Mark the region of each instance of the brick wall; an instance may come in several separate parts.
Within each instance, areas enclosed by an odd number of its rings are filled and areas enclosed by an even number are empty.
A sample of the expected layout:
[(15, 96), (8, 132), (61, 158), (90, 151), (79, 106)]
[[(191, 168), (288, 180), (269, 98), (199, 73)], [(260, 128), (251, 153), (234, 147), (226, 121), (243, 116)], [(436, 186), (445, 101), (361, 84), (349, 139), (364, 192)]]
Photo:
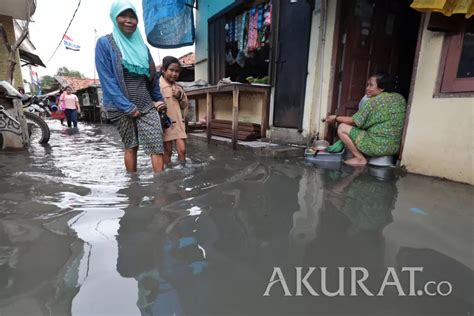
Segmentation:
[[(6, 76), (8, 67), (8, 52), (2, 39), (0, 39), (0, 80), (6, 80)], [(0, 15), (0, 22), (3, 26), (5, 28), (10, 45), (14, 43), (15, 39), (15, 35), (12, 17), (8, 16)], [(14, 87), (23, 86), (23, 83), (20, 66), (19, 54), (17, 51), (17, 63), (15, 67), (14, 76)]]

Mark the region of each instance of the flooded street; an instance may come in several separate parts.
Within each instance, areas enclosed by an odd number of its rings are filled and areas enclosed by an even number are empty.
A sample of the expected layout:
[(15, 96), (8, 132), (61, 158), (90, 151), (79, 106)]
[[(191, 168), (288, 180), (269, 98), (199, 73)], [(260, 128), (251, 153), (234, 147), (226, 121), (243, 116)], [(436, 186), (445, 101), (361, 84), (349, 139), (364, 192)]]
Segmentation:
[[(0, 152), (0, 315), (355, 315), (474, 315), (474, 281), (473, 186), (414, 175), (401, 176), (392, 170), (364, 169), (322, 170), (306, 164), (301, 159), (283, 160), (265, 159), (219, 147), (188, 146), (188, 162), (185, 167), (177, 166), (160, 175), (153, 176), (149, 159), (140, 153), (138, 174), (128, 176), (124, 171), (121, 142), (113, 126), (81, 125), (78, 133), (72, 133), (57, 122), (49, 121), (52, 134), (49, 146), (33, 145), (29, 152)], [(378, 296), (389, 266), (397, 271), (403, 294), (390, 278), (383, 294)], [(416, 273), (416, 284), (410, 285), (408, 272), (401, 272), (403, 267), (422, 267), (424, 271)], [(357, 295), (351, 295), (355, 287), (353, 277), (359, 278), (367, 270), (366, 291), (357, 286)], [(309, 277), (301, 282), (312, 266), (316, 269)], [(431, 297), (427, 290), (440, 292)], [(430, 281), (436, 282), (430, 287), (424, 287)], [(279, 280), (269, 286), (270, 279)], [(360, 268), (358, 275), (352, 268)]]

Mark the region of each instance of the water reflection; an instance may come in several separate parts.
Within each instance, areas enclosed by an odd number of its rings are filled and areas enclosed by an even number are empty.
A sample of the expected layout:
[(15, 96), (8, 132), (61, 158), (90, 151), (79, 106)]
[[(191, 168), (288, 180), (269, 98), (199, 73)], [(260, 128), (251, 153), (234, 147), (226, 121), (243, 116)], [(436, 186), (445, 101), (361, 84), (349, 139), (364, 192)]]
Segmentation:
[[(52, 124), (53, 135), (50, 147), (34, 147), (31, 154), (0, 154), (0, 273), (0, 315), (17, 315), (304, 315), (311, 314), (334, 315), (463, 315), (472, 310), (472, 271), (474, 259), (467, 249), (472, 249), (472, 211), (468, 207), (473, 191), (470, 187), (410, 175), (404, 178), (397, 177), (391, 169), (318, 169), (296, 160), (291, 161), (259, 159), (245, 154), (217, 148), (207, 149), (190, 147), (189, 162), (185, 168), (173, 168), (158, 176), (152, 174), (145, 156), (139, 160), (140, 173), (130, 176), (123, 174), (120, 141), (111, 128), (83, 125), (77, 134)], [(387, 291), (386, 297), (313, 297), (306, 291), (302, 297), (284, 297), (281, 287), (275, 287), (271, 297), (262, 297), (274, 267), (280, 267), (285, 274), (291, 293), (295, 294), (295, 267), (328, 267), (328, 287), (335, 292), (338, 284), (337, 267), (365, 267), (372, 275), (366, 286), (375, 292), (389, 265), (400, 269), (405, 265), (427, 267), (420, 284), (428, 280), (451, 280), (456, 288), (451, 297), (398, 298), (396, 291)], [(425, 208), (424, 217), (407, 211), (416, 205)], [(420, 188), (426, 188), (432, 196), (419, 199)], [(453, 192), (454, 198), (435, 199), (444, 192)], [(320, 277), (315, 274), (310, 279), (311, 284), (318, 284)], [(455, 231), (442, 227), (449, 224)]]

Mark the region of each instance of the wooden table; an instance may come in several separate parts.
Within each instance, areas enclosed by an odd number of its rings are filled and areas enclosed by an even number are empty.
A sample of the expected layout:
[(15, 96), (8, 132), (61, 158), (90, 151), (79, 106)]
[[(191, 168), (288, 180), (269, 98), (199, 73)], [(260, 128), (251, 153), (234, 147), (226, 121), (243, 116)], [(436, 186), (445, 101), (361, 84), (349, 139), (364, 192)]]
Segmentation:
[(239, 115), (240, 105), (240, 98), (241, 92), (248, 92), (262, 94), (262, 105), (260, 121), (261, 128), (261, 138), (266, 137), (266, 132), (268, 128), (269, 114), (269, 105), (270, 85), (256, 85), (236, 83), (230, 83), (232, 84), (227, 84), (215, 86), (210, 86), (186, 91), (187, 99), (196, 99), (205, 95), (206, 99), (207, 127), (207, 137), (208, 143), (210, 143), (211, 137), (211, 129), (214, 106), (213, 101), (213, 96), (217, 94), (226, 93), (232, 93), (232, 143), (233, 149), (236, 149), (238, 140), (237, 138), (238, 134)]

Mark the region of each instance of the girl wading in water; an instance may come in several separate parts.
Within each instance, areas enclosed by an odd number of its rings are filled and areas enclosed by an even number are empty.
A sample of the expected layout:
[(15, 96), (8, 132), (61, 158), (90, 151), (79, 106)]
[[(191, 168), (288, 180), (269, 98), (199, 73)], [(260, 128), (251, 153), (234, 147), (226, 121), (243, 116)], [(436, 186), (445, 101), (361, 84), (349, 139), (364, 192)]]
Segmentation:
[(165, 155), (164, 156), (165, 164), (171, 163), (172, 147), (173, 140), (175, 141), (178, 154), (178, 160), (183, 164), (185, 161), (186, 148), (185, 141), (187, 137), (185, 130), (185, 123), (182, 113), (188, 106), (188, 100), (182, 87), (177, 84), (176, 81), (178, 79), (181, 69), (180, 63), (178, 59), (171, 56), (163, 57), (162, 68), (162, 75), (160, 79), (160, 83), (161, 91), (165, 99), (167, 106), (167, 114), (170, 118), (173, 124), (169, 128), (165, 129), (164, 136)]

